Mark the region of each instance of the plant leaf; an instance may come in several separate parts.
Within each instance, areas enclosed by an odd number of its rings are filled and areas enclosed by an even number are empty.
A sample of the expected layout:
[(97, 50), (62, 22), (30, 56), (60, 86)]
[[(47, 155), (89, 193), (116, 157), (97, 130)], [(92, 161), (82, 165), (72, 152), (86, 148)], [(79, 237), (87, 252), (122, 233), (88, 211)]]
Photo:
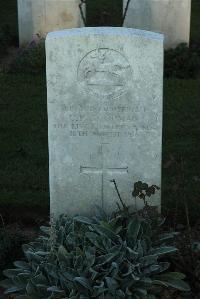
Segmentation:
[(173, 246), (164, 246), (162, 247), (158, 247), (151, 250), (150, 253), (152, 255), (158, 255), (158, 256), (167, 254), (176, 252), (177, 250), (178, 249)]

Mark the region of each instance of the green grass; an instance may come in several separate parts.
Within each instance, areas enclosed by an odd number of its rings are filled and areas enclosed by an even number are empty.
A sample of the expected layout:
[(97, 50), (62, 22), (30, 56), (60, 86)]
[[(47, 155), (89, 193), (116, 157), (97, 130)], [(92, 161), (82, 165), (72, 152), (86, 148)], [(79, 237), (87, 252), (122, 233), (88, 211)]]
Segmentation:
[[(47, 123), (46, 100), (46, 88), (44, 75), (16, 74), (0, 74), (0, 134), (1, 138), (0, 155), (0, 212), (9, 223), (19, 219), (24, 222), (32, 221), (49, 215), (48, 165)], [(164, 115), (163, 150), (163, 165), (173, 157), (183, 156), (185, 163), (185, 173), (187, 188), (187, 192), (193, 217), (197, 217), (200, 211), (198, 200), (200, 189), (200, 161), (199, 157), (200, 149), (200, 123), (199, 119), (200, 103), (200, 79), (198, 80), (165, 80), (164, 89)], [(99, 1), (89, 0), (87, 20), (89, 25), (100, 25), (104, 21), (108, 25), (118, 25), (121, 19), (121, 8), (117, 9), (116, 3), (121, 6), (121, 0), (115, 0), (112, 7), (112, 0), (103, 0)], [(163, 168), (163, 202), (164, 212), (169, 214), (174, 212), (175, 202), (178, 198), (179, 206), (183, 206), (182, 201), (182, 194), (174, 193), (173, 188), (179, 176), (179, 171), (173, 166), (168, 168)], [(16, 1), (12, 0), (2, 0), (0, 7), (0, 26), (8, 22), (17, 33), (17, 24)], [(198, 39), (200, 30), (200, 1), (194, 0), (192, 8), (192, 38)], [(99, 20), (99, 8), (102, 5), (110, 7), (110, 15)]]
[(0, 128), (1, 136), (0, 159), (0, 188), (1, 192), (0, 197), (0, 213), (6, 203), (7, 210), (2, 214), (6, 213), (6, 218), (9, 217), (9, 205), (15, 205), (15, 209), (20, 208), (16, 212), (21, 214), (20, 202), (24, 206), (39, 206), (48, 207), (48, 159), (47, 136), (47, 123), (46, 100), (46, 94), (45, 79), (41, 76), (36, 76), (17, 74), (8, 75), (0, 74)]
[(163, 194), (163, 211), (169, 215), (172, 215), (175, 211), (176, 203), (177, 201), (179, 214), (183, 215), (183, 195), (179, 187), (175, 192), (176, 186), (180, 181), (181, 168), (173, 163), (167, 167), (170, 160), (183, 158), (184, 164), (184, 168), (185, 182), (186, 186), (185, 191), (189, 204), (191, 213), (193, 220), (197, 218), (200, 211), (199, 193), (200, 191), (200, 161), (199, 157), (200, 149), (200, 117), (199, 119), (200, 103), (199, 99), (200, 93), (200, 79), (196, 80), (165, 80), (164, 89), (164, 119), (163, 142), (163, 182), (162, 186)]

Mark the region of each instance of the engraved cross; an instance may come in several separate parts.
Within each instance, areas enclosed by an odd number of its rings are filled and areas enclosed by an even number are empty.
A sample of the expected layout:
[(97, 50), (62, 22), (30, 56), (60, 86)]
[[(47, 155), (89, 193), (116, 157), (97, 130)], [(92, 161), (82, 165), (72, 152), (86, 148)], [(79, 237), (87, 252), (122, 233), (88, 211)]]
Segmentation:
[(101, 152), (100, 150), (101, 156), (101, 165), (100, 167), (92, 166), (80, 166), (80, 171), (81, 173), (90, 174), (101, 174), (101, 192), (102, 202), (104, 198), (104, 188), (105, 184), (109, 181), (105, 181), (105, 174), (109, 173), (111, 174), (116, 173), (123, 174), (128, 173), (128, 167), (109, 167), (105, 166), (104, 159), (104, 147), (106, 144), (107, 143), (103, 143), (102, 145), (101, 143)]

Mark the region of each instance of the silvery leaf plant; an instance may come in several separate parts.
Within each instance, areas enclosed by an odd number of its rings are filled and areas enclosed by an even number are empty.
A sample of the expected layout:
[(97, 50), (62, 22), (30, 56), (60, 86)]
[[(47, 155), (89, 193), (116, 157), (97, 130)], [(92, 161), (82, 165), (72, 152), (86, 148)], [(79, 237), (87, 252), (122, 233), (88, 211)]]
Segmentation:
[(103, 210), (97, 208), (96, 217), (77, 216), (72, 218), (64, 215), (57, 220), (52, 222), (50, 227), (41, 227), (42, 235), (34, 242), (23, 246), (25, 260), (14, 262), (15, 268), (3, 271), (7, 279), (1, 281), (0, 285), (5, 288), (5, 294), (16, 294), (16, 299), (87, 299), (91, 298), (106, 299), (155, 299), (163, 288), (174, 288), (187, 293), (190, 289), (184, 280), (185, 276), (181, 273), (169, 271), (170, 264), (166, 259), (166, 255), (175, 253), (177, 249), (171, 245), (175, 233), (161, 232), (157, 229), (162, 221), (152, 221), (148, 218), (143, 217), (141, 213), (129, 213), (128, 209), (122, 209), (111, 216), (107, 216)]

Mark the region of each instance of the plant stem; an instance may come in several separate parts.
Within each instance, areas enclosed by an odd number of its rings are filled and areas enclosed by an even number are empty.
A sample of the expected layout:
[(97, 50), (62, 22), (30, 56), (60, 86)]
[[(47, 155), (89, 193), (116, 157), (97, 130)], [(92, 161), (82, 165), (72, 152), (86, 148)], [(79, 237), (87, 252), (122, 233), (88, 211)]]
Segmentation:
[(123, 201), (120, 194), (115, 180), (114, 179), (110, 181), (114, 184), (114, 185), (118, 196), (121, 203), (124, 209), (127, 209), (127, 207)]
[(81, 3), (79, 5), (80, 12), (82, 20), (83, 20), (84, 26), (86, 26), (86, 19), (84, 15), (83, 9), (82, 8), (83, 4), (86, 4), (86, 0), (81, 0)]
[(127, 0), (126, 6), (124, 12), (122, 20), (122, 22), (121, 26), (123, 27), (126, 16), (128, 11), (129, 5), (131, 1), (132, 0)]

